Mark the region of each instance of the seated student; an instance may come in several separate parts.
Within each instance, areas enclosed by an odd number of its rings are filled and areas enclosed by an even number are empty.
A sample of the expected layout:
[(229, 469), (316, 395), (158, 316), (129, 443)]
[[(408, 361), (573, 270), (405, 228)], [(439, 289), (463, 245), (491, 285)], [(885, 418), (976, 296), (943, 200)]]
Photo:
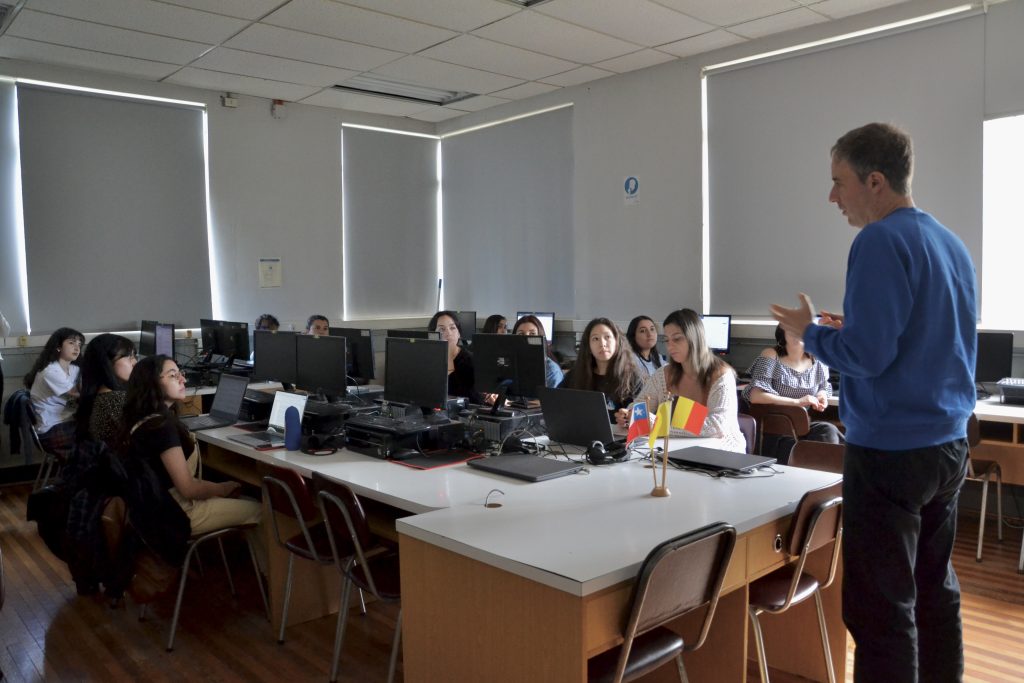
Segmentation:
[[(667, 338), (668, 362), (647, 379), (636, 400), (647, 400), (650, 414), (654, 416), (660, 403), (674, 397), (683, 396), (708, 407), (708, 415), (699, 436), (721, 438), (722, 442), (718, 447), (729, 451), (746, 452), (746, 442), (739, 428), (735, 372), (731, 366), (713, 354), (707, 344), (702, 320), (696, 312), (690, 309), (681, 309), (670, 314), (663, 323), (663, 329)], [(672, 429), (670, 436), (684, 436), (681, 431)]]
[(575, 364), (565, 375), (560, 387), (604, 392), (611, 419), (621, 422), (627, 418), (627, 408), (634, 399), (642, 381), (638, 373), (625, 337), (613, 322), (606, 318), (595, 318), (589, 322), (584, 331)]
[(146, 357), (137, 363), (129, 378), (123, 417), (125, 422), (117, 440), (125, 457), (143, 459), (151, 466), (162, 486), (167, 489), (189, 518), (192, 536), (239, 524), (258, 523), (261, 518), (261, 504), (257, 501), (232, 498), (239, 493), (241, 484), (231, 481), (216, 483), (196, 478), (200, 457), (197, 445), (188, 431), (177, 419), (178, 406), (186, 397), (184, 376), (171, 358), (161, 355)]
[(90, 440), (103, 441), (113, 449), (117, 436), (123, 425), (123, 411), (128, 380), (137, 360), (135, 345), (128, 339), (119, 335), (104, 333), (89, 341), (82, 355), (81, 366), (81, 384), (79, 404), (76, 412), (77, 436), (78, 441)]
[(649, 377), (660, 367), (666, 363), (666, 359), (657, 349), (658, 335), (656, 325), (651, 318), (642, 315), (634, 318), (629, 324), (626, 334), (627, 339), (634, 353), (638, 368), (644, 376)]
[(78, 384), (80, 369), (77, 361), (84, 343), (84, 336), (74, 329), (63, 327), (55, 331), (48, 340), (32, 368), (24, 377), (24, 386), (30, 390), (32, 403), (37, 419), (37, 430), (43, 448), (48, 452), (65, 457), (70, 453), (74, 443), (75, 431), (74, 413), (75, 401), (79, 395)]
[[(776, 347), (765, 348), (750, 367), (751, 382), (743, 389), (743, 398), (753, 404), (793, 405), (811, 409), (819, 413), (824, 411), (832, 394), (828, 367), (805, 351), (802, 338), (796, 338), (778, 326), (775, 331)], [(795, 442), (792, 437), (777, 435), (765, 435), (761, 454), (776, 458), (782, 464), (788, 462), (790, 452)], [(845, 442), (843, 435), (833, 423), (812, 420), (809, 433), (803, 439), (839, 444)]]
[[(551, 388), (559, 386), (564, 378), (563, 372), (553, 357), (550, 347), (545, 338), (544, 342), (545, 352), (545, 386)], [(526, 315), (519, 319), (513, 327), (512, 333), (521, 335), (546, 337), (545, 330), (541, 321), (535, 315)]]
[(478, 395), (474, 388), (475, 376), (471, 353), (460, 346), (461, 334), (461, 328), (456, 314), (452, 311), (444, 310), (434, 314), (428, 325), (428, 331), (438, 331), (441, 335), (441, 339), (447, 342), (449, 346), (448, 363), (448, 395), (453, 396), (467, 397), (474, 401), (478, 400)]
[(265, 312), (257, 318), (254, 325), (254, 331), (277, 331), (280, 327), (279, 320), (274, 316)]
[(482, 332), (488, 334), (508, 334), (507, 323), (507, 319), (503, 316), (499, 314), (493, 314), (486, 319), (483, 327)]
[(309, 335), (328, 336), (329, 334), (329, 321), (327, 317), (318, 314), (314, 314), (309, 317), (307, 321), (305, 334)]

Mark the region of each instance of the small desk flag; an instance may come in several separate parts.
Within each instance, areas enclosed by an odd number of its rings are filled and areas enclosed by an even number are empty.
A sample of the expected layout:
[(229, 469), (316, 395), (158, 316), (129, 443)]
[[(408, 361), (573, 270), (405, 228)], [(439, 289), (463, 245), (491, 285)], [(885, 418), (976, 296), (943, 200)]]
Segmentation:
[(635, 439), (650, 433), (650, 424), (649, 415), (646, 403), (642, 401), (634, 404), (631, 409), (627, 437), (627, 443), (631, 442)]
[(669, 401), (664, 401), (658, 408), (653, 428), (650, 433), (649, 440), (650, 448), (653, 450), (659, 437), (668, 436), (669, 432), (670, 412), (672, 403)]
[(683, 430), (698, 436), (702, 430), (704, 422), (708, 414), (707, 407), (690, 399), (678, 396), (675, 400), (671, 420), (671, 427)]

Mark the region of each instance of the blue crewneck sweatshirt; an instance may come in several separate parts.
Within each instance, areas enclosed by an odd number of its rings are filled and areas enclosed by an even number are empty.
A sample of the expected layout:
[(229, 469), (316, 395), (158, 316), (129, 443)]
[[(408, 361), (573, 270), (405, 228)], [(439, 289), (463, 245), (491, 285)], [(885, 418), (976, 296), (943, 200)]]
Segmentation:
[(928, 214), (913, 207), (898, 209), (882, 219), (864, 227), (853, 242), (848, 258), (843, 325), (840, 330), (812, 324), (803, 332), (807, 351), (841, 373), (840, 416), (847, 429), (846, 439), (855, 445), (883, 450), (906, 450), (945, 443), (966, 436), (966, 423), (974, 407), (977, 304), (975, 271), (964, 242)]

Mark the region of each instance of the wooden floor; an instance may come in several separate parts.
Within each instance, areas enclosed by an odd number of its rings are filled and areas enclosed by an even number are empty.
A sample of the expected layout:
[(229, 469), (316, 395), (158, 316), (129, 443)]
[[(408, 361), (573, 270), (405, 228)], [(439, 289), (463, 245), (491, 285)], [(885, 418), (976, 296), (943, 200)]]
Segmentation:
[[(65, 565), (50, 553), (36, 533), (35, 524), (24, 521), (27, 486), (0, 488), (0, 536), (7, 586), (6, 603), (0, 613), (0, 668), (8, 681), (170, 681), (186, 679), (212, 681), (298, 681), (327, 679), (336, 620), (327, 618), (289, 628), (285, 645), (277, 645), (262, 611), (255, 581), (242, 547), (233, 548), (233, 573), (239, 592), (237, 601), (230, 596), (221, 566), (211, 554), (206, 563), (206, 575), (189, 581), (174, 653), (163, 650), (174, 601), (170, 596), (153, 604), (145, 622), (138, 622), (136, 606), (112, 610), (101, 597), (78, 597)], [(1022, 530), (1006, 528), (1004, 543), (997, 543), (990, 524), (983, 563), (973, 560), (978, 518), (963, 514), (954, 560), (962, 584), (966, 667), (965, 681), (1024, 681), (1024, 576), (1015, 573)], [(343, 655), (341, 681), (385, 680), (391, 639), (397, 613), (397, 605), (370, 604), (367, 616), (352, 611)], [(793, 683), (798, 680), (778, 673), (771, 679), (777, 683)], [(848, 653), (847, 680), (852, 681), (852, 642)], [(753, 666), (749, 681), (758, 680)]]

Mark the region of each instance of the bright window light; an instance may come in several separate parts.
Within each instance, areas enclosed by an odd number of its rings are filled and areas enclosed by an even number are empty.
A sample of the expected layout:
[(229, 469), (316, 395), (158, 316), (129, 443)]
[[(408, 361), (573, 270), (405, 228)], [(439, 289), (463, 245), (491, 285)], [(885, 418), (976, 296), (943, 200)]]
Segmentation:
[(1024, 309), (1020, 308), (1018, 280), (1024, 237), (1019, 228), (1020, 212), (1017, 194), (1024, 183), (1024, 172), (1020, 163), (1020, 150), (1024, 149), (1024, 115), (986, 121), (983, 126), (984, 146), (983, 181), (983, 218), (981, 326), (990, 329), (1024, 330)]

